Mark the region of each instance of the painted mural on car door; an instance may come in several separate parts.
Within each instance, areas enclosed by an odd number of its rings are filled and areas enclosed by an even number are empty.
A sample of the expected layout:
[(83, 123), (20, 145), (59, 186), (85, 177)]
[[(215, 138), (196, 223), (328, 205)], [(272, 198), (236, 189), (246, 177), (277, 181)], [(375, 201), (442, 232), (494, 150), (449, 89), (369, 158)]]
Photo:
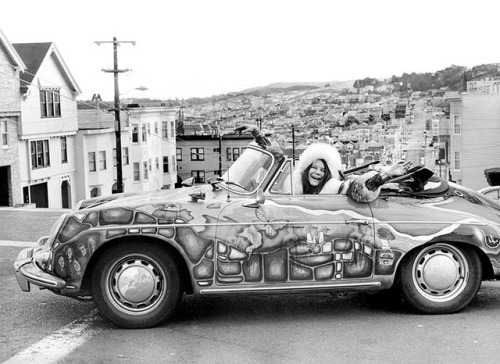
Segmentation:
[(215, 241), (216, 257), (216, 281), (217, 285), (273, 282), (282, 283), (339, 281), (349, 279), (367, 279), (376, 274), (392, 274), (395, 256), (388, 243), (376, 237), (372, 228), (370, 208), (365, 204), (359, 204), (343, 196), (309, 196), (305, 198), (295, 198), (281, 197), (270, 199), (258, 207), (246, 207), (239, 201), (223, 209), (219, 218)]

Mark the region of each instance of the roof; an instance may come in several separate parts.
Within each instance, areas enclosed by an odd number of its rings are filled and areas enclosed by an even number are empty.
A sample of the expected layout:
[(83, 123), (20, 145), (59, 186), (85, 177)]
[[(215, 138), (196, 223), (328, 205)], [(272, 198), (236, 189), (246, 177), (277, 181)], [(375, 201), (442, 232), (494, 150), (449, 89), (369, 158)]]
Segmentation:
[(81, 93), (81, 91), (75, 80), (71, 74), (63, 59), (54, 43), (50, 42), (46, 42), (42, 43), (15, 43), (13, 46), (26, 66), (26, 71), (21, 73), (21, 79), (26, 85), (30, 85), (38, 72), (45, 59), (52, 54), (54, 54), (57, 62), (60, 67), (62, 72), (69, 84), (70, 90), (77, 93)]
[(26, 70), (26, 66), (22, 59), (16, 50), (13, 46), (9, 41), (0, 28), (0, 45), (3, 45), (7, 54), (10, 58), (15, 66), (17, 66), (21, 71), (25, 71)]
[(52, 43), (25, 43), (21, 44), (12, 44), (25, 63), (27, 68), (26, 71), (21, 74), (21, 79), (26, 82), (30, 84), (38, 71)]

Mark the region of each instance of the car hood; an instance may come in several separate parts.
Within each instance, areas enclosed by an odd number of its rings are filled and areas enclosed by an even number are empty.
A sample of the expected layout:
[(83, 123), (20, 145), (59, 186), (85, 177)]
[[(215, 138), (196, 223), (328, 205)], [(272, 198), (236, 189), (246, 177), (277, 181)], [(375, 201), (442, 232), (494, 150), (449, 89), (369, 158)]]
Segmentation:
[(76, 210), (89, 209), (98, 207), (105, 208), (109, 208), (118, 206), (125, 207), (132, 207), (145, 204), (143, 202), (149, 202), (153, 203), (158, 202), (175, 200), (189, 197), (189, 194), (193, 192), (193, 188), (183, 188), (172, 190), (165, 190), (149, 192), (126, 193), (109, 195), (110, 196), (104, 196), (83, 200), (79, 202), (75, 209)]

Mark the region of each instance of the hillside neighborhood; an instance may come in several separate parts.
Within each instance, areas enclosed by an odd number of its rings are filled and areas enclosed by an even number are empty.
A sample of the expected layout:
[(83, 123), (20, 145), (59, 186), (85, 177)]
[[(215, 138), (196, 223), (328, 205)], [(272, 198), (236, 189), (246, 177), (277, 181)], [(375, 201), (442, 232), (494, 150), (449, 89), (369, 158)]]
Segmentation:
[[(465, 71), (457, 87), (445, 87), (423, 90), (410, 82), (390, 80), (369, 85), (360, 82), (326, 83), (320, 86), (295, 86), (275, 88), (268, 92), (240, 92), (197, 103), (188, 101), (120, 100), (120, 126), (119, 130), (113, 103), (100, 100), (98, 95), (91, 101), (78, 100), (82, 91), (55, 43), (11, 43), (0, 29), (0, 129), (1, 133), (0, 164), (0, 206), (51, 208), (73, 208), (80, 200), (119, 192), (117, 181), (117, 165), (123, 172), (123, 192), (138, 192), (177, 188), (182, 180), (195, 176), (196, 183), (206, 183), (208, 179), (222, 174), (241, 154), (252, 140), (251, 135), (234, 135), (234, 128), (243, 124), (256, 125), (289, 156), (297, 158), (309, 144), (319, 142), (332, 144), (340, 151), (345, 170), (377, 160), (387, 165), (404, 158), (425, 165), (441, 177), (476, 190), (491, 185), (500, 184), (497, 177), (500, 170), (500, 78), (480, 73), (466, 76)], [(121, 135), (121, 159), (117, 158), (116, 135)], [(493, 65), (497, 72), (500, 65)]]

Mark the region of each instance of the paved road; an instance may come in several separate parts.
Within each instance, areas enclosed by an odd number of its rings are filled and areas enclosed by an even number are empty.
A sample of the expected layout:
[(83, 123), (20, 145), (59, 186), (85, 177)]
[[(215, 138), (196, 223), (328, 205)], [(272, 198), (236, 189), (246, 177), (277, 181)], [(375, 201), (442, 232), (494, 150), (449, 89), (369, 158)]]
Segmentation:
[(69, 210), (41, 209), (27, 209), (5, 208), (0, 208), (0, 241), (11, 241), (32, 242), (36, 242), (39, 237), (49, 234), (52, 226), (63, 213)]

